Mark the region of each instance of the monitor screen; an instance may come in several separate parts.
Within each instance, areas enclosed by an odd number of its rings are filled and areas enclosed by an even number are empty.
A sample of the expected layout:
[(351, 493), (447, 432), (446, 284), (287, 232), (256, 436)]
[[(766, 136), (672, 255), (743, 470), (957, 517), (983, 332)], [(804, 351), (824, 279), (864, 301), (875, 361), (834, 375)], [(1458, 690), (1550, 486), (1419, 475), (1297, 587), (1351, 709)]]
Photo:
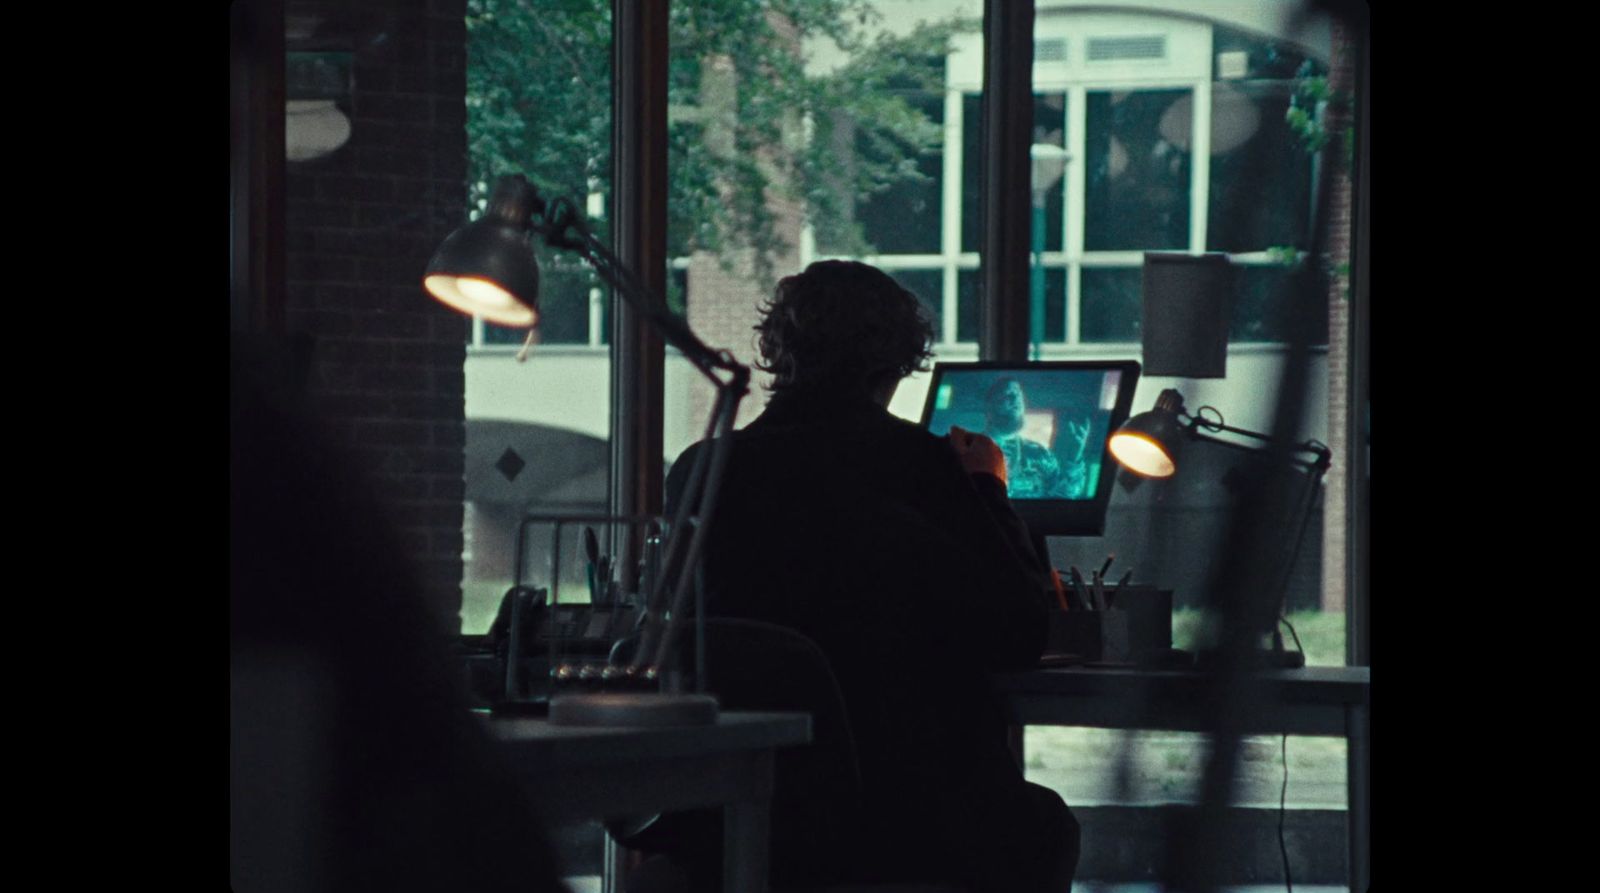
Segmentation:
[(936, 363), (921, 423), (934, 434), (945, 435), (953, 425), (994, 438), (1006, 458), (1009, 494), (1014, 507), (1036, 535), (1095, 536), (1102, 534), (1116, 466), (1105, 446), (1109, 434), (1128, 417), (1141, 366), (1134, 361)]

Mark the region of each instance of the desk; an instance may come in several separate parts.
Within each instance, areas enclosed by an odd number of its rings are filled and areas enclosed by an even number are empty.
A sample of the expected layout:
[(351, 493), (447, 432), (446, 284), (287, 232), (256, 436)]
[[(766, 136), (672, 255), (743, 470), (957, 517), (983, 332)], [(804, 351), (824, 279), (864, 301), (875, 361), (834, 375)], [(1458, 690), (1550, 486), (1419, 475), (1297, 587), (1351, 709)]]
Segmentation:
[[(1347, 741), (1349, 860), (1352, 892), (1363, 893), (1369, 887), (1370, 801), (1370, 667), (1311, 667), (1302, 669), (1266, 671), (1252, 674), (1231, 692), (1251, 707), (1241, 719), (1240, 734), (1281, 734), (1344, 737)], [(1216, 714), (1207, 705), (1207, 675), (1191, 671), (1153, 671), (1129, 669), (1068, 668), (1036, 670), (996, 676), (996, 685), (1006, 698), (1016, 725), (1052, 725), (1204, 732), (1212, 730)]]
[(613, 728), (554, 726), (544, 719), (497, 717), (486, 720), (490, 734), (506, 748), (513, 768), (532, 795), (543, 817), (554, 822), (610, 818), (712, 806), (724, 808), (724, 889), (766, 893), (774, 753), (777, 748), (805, 744), (811, 740), (810, 716), (796, 713), (723, 713), (715, 726), (664, 728)]

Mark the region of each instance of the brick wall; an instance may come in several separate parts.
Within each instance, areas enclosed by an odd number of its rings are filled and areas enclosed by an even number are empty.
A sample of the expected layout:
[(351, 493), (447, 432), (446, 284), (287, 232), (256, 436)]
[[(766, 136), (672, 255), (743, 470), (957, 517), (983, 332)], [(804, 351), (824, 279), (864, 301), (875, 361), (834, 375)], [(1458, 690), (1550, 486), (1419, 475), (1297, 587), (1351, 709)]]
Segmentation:
[(440, 608), (452, 614), (460, 609), (463, 482), (463, 365), (469, 322), (425, 296), (419, 282), (430, 252), (465, 216), (465, 0), (333, 0), (287, 3), (289, 21), (315, 20), (319, 41), (332, 34), (353, 51), (353, 93), (343, 106), (353, 120), (350, 142), (327, 157), (288, 165), (286, 180), (287, 328), (311, 337), (310, 401), (370, 473), (393, 525), (402, 533), (413, 567)]

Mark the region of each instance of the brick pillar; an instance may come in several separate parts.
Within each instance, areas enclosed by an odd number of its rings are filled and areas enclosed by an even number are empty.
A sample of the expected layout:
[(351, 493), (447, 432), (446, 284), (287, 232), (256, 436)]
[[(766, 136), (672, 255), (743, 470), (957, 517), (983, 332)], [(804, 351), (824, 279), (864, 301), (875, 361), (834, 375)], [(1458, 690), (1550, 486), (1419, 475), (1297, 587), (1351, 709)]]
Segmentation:
[[(716, 254), (695, 252), (688, 267), (688, 322), (699, 338), (712, 348), (729, 350), (739, 361), (752, 368), (751, 392), (742, 402), (735, 426), (742, 426), (755, 418), (765, 406), (770, 375), (754, 368), (759, 355), (754, 327), (760, 319), (759, 308), (771, 297), (777, 278), (798, 271), (800, 238), (804, 212), (797, 201), (769, 196), (768, 207), (776, 219), (774, 228), (780, 248), (771, 256), (772, 276), (764, 277), (757, 270), (753, 252), (747, 249)], [(690, 410), (694, 430), (699, 431), (708, 423), (715, 394), (709, 385), (697, 382), (691, 395)]]
[(1344, 612), (1346, 603), (1346, 542), (1348, 509), (1345, 487), (1347, 470), (1341, 458), (1348, 454), (1348, 395), (1350, 343), (1349, 265), (1352, 230), (1350, 161), (1344, 134), (1355, 118), (1349, 101), (1355, 94), (1356, 35), (1336, 17), (1333, 24), (1329, 80), (1330, 94), (1347, 100), (1330, 102), (1324, 122), (1331, 136), (1322, 154), (1330, 180), (1326, 214), (1327, 260), (1330, 270), (1328, 368), (1328, 444), (1335, 458), (1325, 481), (1323, 527), (1322, 608), (1327, 611)]
[(405, 556), (436, 605), (449, 616), (459, 612), (461, 600), (465, 351), (469, 322), (426, 296), (419, 283), (430, 253), (465, 216), (465, 0), (330, 0), (287, 4), (290, 19), (318, 23), (318, 36), (331, 35), (353, 53), (353, 93), (343, 106), (353, 121), (350, 142), (327, 157), (288, 165), (286, 215), (287, 327), (312, 339), (310, 401), (369, 474), (388, 517), (408, 548)]

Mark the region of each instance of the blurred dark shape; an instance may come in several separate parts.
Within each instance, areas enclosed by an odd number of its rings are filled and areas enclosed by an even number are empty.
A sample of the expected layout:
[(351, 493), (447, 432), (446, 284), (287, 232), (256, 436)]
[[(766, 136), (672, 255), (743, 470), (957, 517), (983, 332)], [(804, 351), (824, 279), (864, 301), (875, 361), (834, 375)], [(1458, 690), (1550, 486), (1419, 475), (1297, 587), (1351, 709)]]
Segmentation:
[(1237, 276), (1226, 254), (1215, 252), (1197, 256), (1147, 251), (1142, 270), (1142, 357), (1144, 375), (1192, 378), (1225, 378), (1230, 316)]
[(564, 890), (543, 825), (474, 715), (449, 644), (451, 618), (427, 603), (405, 553), (363, 477), (298, 403), (299, 387), (272, 372), (258, 347), (233, 351), (230, 366), (230, 883), (239, 891)]

